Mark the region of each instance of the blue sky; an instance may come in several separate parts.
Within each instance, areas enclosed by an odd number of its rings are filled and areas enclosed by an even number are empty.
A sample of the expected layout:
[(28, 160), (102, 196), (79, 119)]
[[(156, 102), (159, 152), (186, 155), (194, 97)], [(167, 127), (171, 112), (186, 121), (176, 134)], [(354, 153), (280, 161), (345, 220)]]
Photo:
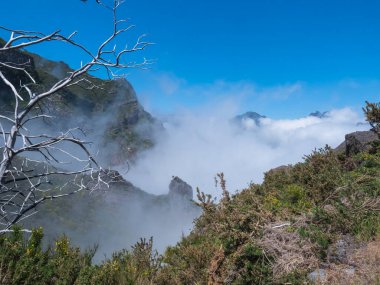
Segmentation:
[[(317, 109), (322, 111), (349, 106), (359, 111), (365, 100), (378, 100), (380, 91), (380, 2), (371, 0), (364, 1), (286, 0), (237, 0), (233, 1), (215, 0), (204, 1), (164, 0), (160, 1), (128, 0), (120, 8), (120, 16), (130, 18), (136, 29), (128, 35), (130, 43), (139, 34), (148, 33), (148, 39), (156, 44), (139, 56), (158, 60), (149, 71), (130, 71), (130, 80), (149, 110), (159, 113), (174, 112), (180, 108), (195, 108), (229, 99), (238, 103), (237, 112), (252, 110), (276, 118), (290, 118), (305, 115)], [(91, 0), (84, 3), (78, 0), (63, 1), (39, 0), (20, 0), (16, 1), (3, 1), (0, 12), (0, 25), (20, 29), (39, 30), (47, 33), (59, 28), (68, 34), (75, 30), (79, 32), (77, 40), (94, 49), (109, 33), (111, 20), (109, 13)], [(57, 46), (50, 47), (46, 45), (32, 49), (51, 59), (67, 61), (74, 68), (84, 57), (75, 50)]]

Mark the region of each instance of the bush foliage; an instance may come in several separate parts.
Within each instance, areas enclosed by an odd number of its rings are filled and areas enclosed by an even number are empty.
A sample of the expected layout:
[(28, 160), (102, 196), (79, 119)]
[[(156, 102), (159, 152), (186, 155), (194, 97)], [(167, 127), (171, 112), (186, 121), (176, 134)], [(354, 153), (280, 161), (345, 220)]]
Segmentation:
[[(192, 232), (175, 246), (170, 247), (160, 256), (153, 249), (152, 239), (142, 240), (129, 250), (118, 251), (109, 259), (97, 265), (91, 262), (95, 249), (81, 252), (79, 248), (71, 246), (68, 237), (62, 237), (47, 249), (42, 246), (43, 229), (36, 229), (26, 238), (17, 227), (8, 235), (0, 237), (0, 284), (285, 284), (303, 284), (307, 281), (306, 274), (328, 260), (328, 248), (341, 236), (348, 235), (363, 243), (374, 242), (380, 238), (380, 153), (377, 149), (351, 157), (335, 153), (331, 148), (325, 147), (305, 156), (304, 161), (295, 165), (274, 169), (266, 173), (264, 181), (261, 185), (253, 184), (240, 192), (232, 195), (227, 191), (223, 174), (218, 175), (223, 197), (217, 203), (208, 196), (198, 191), (199, 204), (203, 209), (203, 214), (196, 220)], [(380, 280), (378, 275), (370, 280)]]

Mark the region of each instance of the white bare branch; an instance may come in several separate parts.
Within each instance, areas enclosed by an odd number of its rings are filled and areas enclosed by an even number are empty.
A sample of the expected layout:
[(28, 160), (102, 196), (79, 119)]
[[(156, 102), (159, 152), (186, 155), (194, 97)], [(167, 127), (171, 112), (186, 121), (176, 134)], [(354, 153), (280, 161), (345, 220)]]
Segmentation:
[[(121, 49), (115, 44), (116, 40), (135, 27), (126, 19), (118, 19), (117, 10), (124, 1), (114, 0), (112, 6), (106, 4), (100, 0), (96, 1), (111, 12), (113, 25), (110, 35), (93, 51), (76, 41), (77, 31), (65, 36), (58, 30), (46, 34), (36, 31), (18, 30), (0, 26), (0, 30), (9, 33), (9, 38), (4, 45), (0, 46), (0, 81), (6, 86), (13, 101), (13, 107), (12, 112), (0, 114), (0, 132), (3, 141), (0, 146), (0, 234), (12, 231), (11, 226), (36, 213), (36, 207), (45, 201), (65, 197), (87, 189), (91, 191), (100, 187), (109, 185), (109, 179), (104, 179), (104, 171), (98, 164), (87, 147), (90, 143), (73, 134), (79, 128), (72, 129), (57, 135), (44, 134), (32, 125), (36, 122), (55, 118), (44, 110), (43, 103), (47, 98), (58, 96), (58, 92), (66, 88), (76, 86), (87, 89), (101, 88), (88, 73), (102, 69), (112, 78), (125, 77), (127, 68), (145, 68), (153, 62), (144, 59), (140, 62), (126, 61), (127, 56), (132, 53), (141, 51), (153, 43), (145, 41), (145, 35), (140, 36), (133, 45)], [(49, 87), (37, 88), (40, 83), (37, 78), (33, 78), (33, 62), (16, 63), (7, 57), (3, 61), (1, 55), (11, 54), (15, 52), (22, 53), (24, 49), (45, 42), (60, 42), (76, 48), (88, 60), (81, 62), (80, 67), (71, 71)], [(53, 176), (68, 176), (67, 182), (60, 185), (52, 185)], [(9, 74), (19, 73), (24, 75), (25, 82), (16, 82)], [(80, 169), (69, 171), (65, 169), (65, 163), (76, 162)], [(72, 146), (76, 146), (80, 150), (81, 154), (74, 153)], [(68, 149), (67, 144), (71, 145)]]
[[(3, 62), (0, 62), (0, 66), (1, 64), (4, 68), (5, 67), (12, 69), (23, 71), (31, 80), (35, 85), (36, 82), (32, 75), (27, 71), (25, 67), (19, 67), (19, 65), (15, 64), (11, 64)], [(23, 66), (27, 65), (29, 63), (24, 63)]]
[(14, 86), (4, 75), (0, 70), (0, 77), (6, 85), (8, 85), (12, 90), (12, 91), (16, 97), (22, 101), (24, 101), (24, 99), (20, 96), (18, 92)]

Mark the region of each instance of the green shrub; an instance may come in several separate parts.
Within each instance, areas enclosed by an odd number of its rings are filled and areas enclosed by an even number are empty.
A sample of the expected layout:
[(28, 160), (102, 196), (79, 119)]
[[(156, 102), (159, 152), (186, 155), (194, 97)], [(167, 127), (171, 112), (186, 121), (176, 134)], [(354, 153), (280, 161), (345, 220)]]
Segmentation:
[(29, 238), (24, 237), (20, 228), (15, 227), (9, 235), (0, 237), (0, 284), (52, 284), (63, 285), (74, 284), (78, 285), (109, 284), (153, 284), (153, 279), (161, 266), (161, 258), (153, 249), (152, 238), (147, 242), (144, 238), (134, 246), (130, 252), (123, 250), (114, 254), (111, 259), (105, 261), (99, 265), (93, 265), (91, 261), (96, 249), (88, 250), (82, 253), (79, 248), (71, 246), (68, 238), (64, 236), (56, 241), (53, 248), (42, 249), (42, 241), (43, 233), (41, 228), (33, 230)]
[(242, 252), (237, 255), (235, 265), (238, 269), (238, 275), (234, 283), (235, 284), (272, 284), (272, 276), (271, 261), (265, 255), (262, 249), (254, 244), (248, 243), (243, 248)]
[(299, 163), (294, 166), (292, 173), (294, 183), (303, 186), (307, 192), (308, 197), (311, 199), (317, 204), (322, 202), (329, 198), (336, 188), (343, 185), (343, 167), (337, 155), (330, 147), (326, 146), (325, 148), (313, 151), (312, 154), (305, 156), (305, 160), (303, 163)]
[[(223, 192), (223, 198), (217, 203), (208, 196), (198, 192), (203, 213), (196, 221), (192, 232), (175, 246), (169, 247), (161, 257), (153, 249), (152, 240), (140, 240), (130, 251), (124, 250), (114, 253), (112, 257), (97, 265), (90, 263), (96, 249), (83, 252), (78, 248), (71, 246), (68, 237), (60, 237), (52, 247), (43, 249), (41, 242), (43, 235), (41, 228), (34, 230), (28, 239), (24, 238), (20, 229), (16, 228), (8, 235), (0, 237), (0, 284), (73, 284), (77, 285), (98, 284), (160, 284), (164, 285), (191, 284), (305, 284), (308, 266), (303, 267), (302, 271), (296, 269), (280, 276), (275, 276), (274, 265), (282, 256), (268, 250), (268, 245), (259, 242), (272, 233), (274, 242), (292, 235), (285, 234), (290, 231), (308, 246), (308, 251), (316, 261), (325, 262), (329, 245), (342, 235), (349, 234), (363, 241), (368, 241), (380, 236), (380, 215), (378, 206), (380, 202), (380, 152), (374, 149), (366, 153), (361, 153), (349, 158), (334, 153), (328, 146), (305, 156), (304, 162), (266, 172), (262, 185), (253, 184), (235, 195), (229, 195), (222, 173), (218, 175)], [(281, 226), (281, 232), (274, 232), (272, 225), (291, 223), (287, 228)]]

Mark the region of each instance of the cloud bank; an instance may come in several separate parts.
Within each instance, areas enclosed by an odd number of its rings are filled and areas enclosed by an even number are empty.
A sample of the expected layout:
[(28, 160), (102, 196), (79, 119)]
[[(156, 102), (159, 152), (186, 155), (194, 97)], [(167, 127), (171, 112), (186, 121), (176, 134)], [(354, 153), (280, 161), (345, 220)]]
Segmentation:
[(334, 148), (343, 141), (345, 134), (359, 130), (367, 130), (369, 126), (358, 124), (365, 120), (359, 114), (348, 108), (332, 110), (323, 118), (308, 116), (297, 119), (273, 119), (267, 118), (261, 119), (259, 126), (252, 119), (242, 119), (237, 125), (231, 122), (235, 108), (230, 100), (217, 106), (196, 111), (183, 111), (179, 114), (164, 118), (166, 133), (158, 139), (158, 143), (153, 149), (143, 153), (127, 174), (126, 178), (139, 187), (151, 193), (162, 194), (167, 192), (167, 186), (172, 176), (176, 174), (194, 187), (198, 187), (203, 191), (219, 197), (221, 192), (215, 188), (214, 178), (217, 172), (224, 172), (227, 182), (228, 189), (232, 192), (243, 189), (251, 182), (260, 183), (263, 178), (263, 173), (277, 166), (295, 163), (302, 160), (303, 156), (310, 153), (313, 149), (323, 147), (327, 144)]

